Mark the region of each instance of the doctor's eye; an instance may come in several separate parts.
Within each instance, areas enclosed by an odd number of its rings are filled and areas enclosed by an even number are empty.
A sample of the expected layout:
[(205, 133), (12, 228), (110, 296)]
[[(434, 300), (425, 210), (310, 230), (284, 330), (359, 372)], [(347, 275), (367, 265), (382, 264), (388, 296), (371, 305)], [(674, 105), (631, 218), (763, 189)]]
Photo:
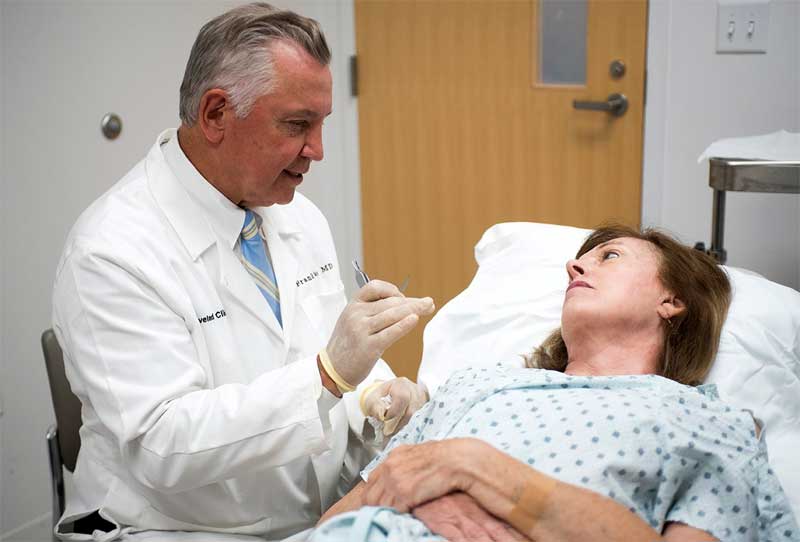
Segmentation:
[(614, 259), (618, 258), (620, 256), (619, 252), (618, 252), (614, 250), (608, 250), (603, 253), (603, 260)]
[(290, 120), (285, 122), (285, 126), (286, 125), (289, 132), (298, 134), (303, 132), (307, 130), (310, 125), (308, 121), (304, 120)]

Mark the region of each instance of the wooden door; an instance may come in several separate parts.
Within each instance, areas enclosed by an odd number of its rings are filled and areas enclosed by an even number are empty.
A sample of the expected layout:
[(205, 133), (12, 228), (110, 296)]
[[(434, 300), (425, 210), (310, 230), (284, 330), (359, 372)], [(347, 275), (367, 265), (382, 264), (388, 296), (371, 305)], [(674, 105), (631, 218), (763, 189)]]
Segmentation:
[[(611, 219), (638, 226), (640, 218), (644, 78), (645, 74), (646, 0), (589, 1), (586, 19), (586, 84), (549, 86), (539, 82), (538, 35), (540, 6), (536, 0), (355, 0), (356, 24), (364, 266), (371, 276), (399, 283), (410, 274), (408, 295), (434, 297), (438, 308), (465, 288), (476, 271), (472, 248), (489, 225), (506, 221), (531, 221), (592, 227)], [(415, 377), (422, 351), (422, 329), (426, 321), (383, 355), (399, 375)], [(630, 103), (625, 115), (617, 117), (605, 112), (574, 109), (573, 100), (604, 100), (612, 93), (624, 94)], [(621, 78), (613, 78), (608, 67), (614, 59), (623, 60), (627, 71)]]

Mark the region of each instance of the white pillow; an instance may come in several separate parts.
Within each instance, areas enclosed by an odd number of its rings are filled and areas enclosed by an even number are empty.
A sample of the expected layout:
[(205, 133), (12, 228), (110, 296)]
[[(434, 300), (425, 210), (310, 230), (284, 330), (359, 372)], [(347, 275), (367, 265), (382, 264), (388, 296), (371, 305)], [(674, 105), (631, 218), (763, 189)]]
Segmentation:
[[(440, 309), (424, 330), (424, 346), (419, 376), (432, 393), (454, 370), (471, 365), (492, 365), (502, 361), (522, 366), (523, 358), (560, 324), (561, 307), (567, 283), (566, 262), (573, 257), (591, 230), (537, 223), (502, 223), (489, 228), (475, 247), (475, 255), (479, 268), (469, 287)], [(770, 454), (770, 462), (777, 473), (798, 517), (800, 513), (800, 394), (800, 293), (744, 270), (724, 266), (732, 282), (733, 298), (722, 334), (719, 352), (706, 382), (716, 383), (721, 397), (733, 405), (750, 410), (761, 423)]]

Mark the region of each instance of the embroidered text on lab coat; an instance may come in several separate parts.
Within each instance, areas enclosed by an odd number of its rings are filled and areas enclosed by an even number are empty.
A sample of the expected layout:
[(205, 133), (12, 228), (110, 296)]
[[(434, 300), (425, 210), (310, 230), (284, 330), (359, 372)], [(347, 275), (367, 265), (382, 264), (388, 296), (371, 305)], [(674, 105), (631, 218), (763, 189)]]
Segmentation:
[(214, 313), (202, 317), (198, 317), (199, 323), (207, 323), (226, 316), (226, 313), (224, 309), (220, 309)]
[(306, 276), (301, 278), (296, 281), (296, 286), (298, 287), (311, 281), (318, 277), (320, 273), (324, 273), (330, 271), (334, 268), (334, 263), (328, 263), (319, 267), (319, 271), (316, 270), (312, 271)]

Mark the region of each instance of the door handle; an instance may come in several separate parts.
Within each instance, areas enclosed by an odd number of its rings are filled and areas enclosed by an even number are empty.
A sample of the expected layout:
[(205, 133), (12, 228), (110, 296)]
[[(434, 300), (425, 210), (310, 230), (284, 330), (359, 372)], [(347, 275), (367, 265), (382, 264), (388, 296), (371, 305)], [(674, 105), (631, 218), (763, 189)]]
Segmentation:
[(602, 111), (608, 112), (614, 116), (620, 116), (624, 115), (628, 108), (628, 100), (626, 96), (622, 94), (615, 93), (608, 96), (607, 101), (601, 102), (585, 101), (573, 100), (573, 107), (576, 109)]

